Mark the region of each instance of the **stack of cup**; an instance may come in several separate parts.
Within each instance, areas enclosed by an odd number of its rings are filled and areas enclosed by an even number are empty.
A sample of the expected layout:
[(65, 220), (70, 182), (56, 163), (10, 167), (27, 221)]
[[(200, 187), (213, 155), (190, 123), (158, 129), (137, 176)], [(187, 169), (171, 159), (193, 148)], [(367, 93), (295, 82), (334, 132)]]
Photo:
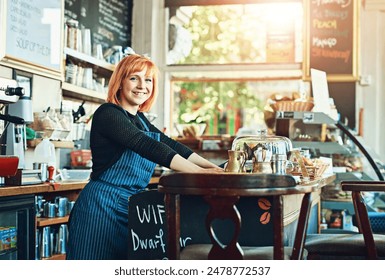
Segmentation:
[(90, 55), (92, 54), (91, 41), (91, 34), (90, 29), (83, 29), (82, 32), (83, 41), (82, 39), (83, 47), (83, 53), (88, 54), (86, 55)]

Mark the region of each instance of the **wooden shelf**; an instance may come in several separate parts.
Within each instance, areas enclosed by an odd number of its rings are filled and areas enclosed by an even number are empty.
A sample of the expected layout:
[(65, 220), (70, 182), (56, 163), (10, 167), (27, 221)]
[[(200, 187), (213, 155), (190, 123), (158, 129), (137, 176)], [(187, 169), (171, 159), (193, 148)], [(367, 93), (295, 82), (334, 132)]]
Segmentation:
[(106, 93), (102, 93), (92, 90), (78, 86), (66, 82), (62, 82), (62, 87), (63, 95), (69, 97), (80, 99), (92, 102), (100, 103), (104, 103), (106, 99), (107, 95)]
[[(72, 141), (60, 141), (50, 140), (51, 143), (54, 144), (55, 148), (64, 148), (73, 149), (74, 147), (74, 142)], [(28, 147), (34, 148), (43, 140), (41, 139), (35, 139), (33, 140), (28, 140), (27, 143)]]
[(69, 215), (62, 217), (47, 218), (43, 218), (39, 217), (35, 220), (37, 220), (37, 227), (41, 227), (53, 225), (67, 223), (69, 218)]
[(107, 72), (107, 74), (111, 74), (114, 70), (115, 69), (115, 65), (109, 63), (103, 60), (97, 59), (94, 57), (85, 54), (67, 47), (65, 48), (64, 49), (64, 53), (68, 56), (75, 59), (80, 62), (84, 62), (100, 68)]
[[(92, 68), (93, 74), (97, 75), (95, 76), (106, 78), (107, 82), (115, 69), (115, 65), (109, 63), (103, 60), (97, 59), (93, 57), (69, 48), (65, 48), (64, 52), (67, 58), (73, 63), (79, 66), (87, 68)], [(72, 84), (71, 83), (63, 82), (62, 85), (62, 92), (64, 96), (96, 103), (104, 103), (106, 99), (107, 94)]]

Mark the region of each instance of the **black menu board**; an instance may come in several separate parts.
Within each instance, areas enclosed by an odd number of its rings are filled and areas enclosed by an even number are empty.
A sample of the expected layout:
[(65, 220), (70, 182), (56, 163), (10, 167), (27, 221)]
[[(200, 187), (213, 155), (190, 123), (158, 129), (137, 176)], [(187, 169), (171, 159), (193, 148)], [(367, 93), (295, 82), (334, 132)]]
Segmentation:
[(101, 44), (104, 50), (115, 45), (121, 46), (124, 48), (131, 45), (131, 31), (132, 9), (132, 4), (133, 0), (65, 0), (65, 18), (77, 20), (80, 28), (86, 28), (91, 30), (92, 38), (92, 45)]
[[(127, 258), (132, 260), (155, 259), (167, 259), (167, 228), (166, 211), (164, 203), (164, 194), (154, 190), (149, 190), (133, 195), (129, 199), (128, 221), (129, 237)], [(184, 195), (180, 197), (180, 237), (179, 242), (182, 249), (188, 245), (195, 244), (211, 244), (211, 240), (207, 232), (206, 225), (206, 217), (209, 207), (202, 197)], [(236, 206), (242, 218), (242, 226), (239, 235), (238, 241), (241, 246), (271, 246), (273, 243), (273, 219), (266, 223), (260, 223), (260, 217), (269, 210), (263, 210), (258, 203), (259, 198), (253, 197), (241, 197)], [(214, 221), (211, 225), (218, 239), (225, 244), (228, 244), (234, 233), (234, 224), (228, 219), (219, 219)], [(285, 227), (286, 237), (291, 238), (293, 236), (293, 223)], [(272, 197), (266, 197), (270, 204), (274, 206)], [(256, 238), (256, 231), (258, 238)]]
[(358, 40), (357, 36), (358, 26), (358, 0), (340, 1), (330, 1), (310, 0), (304, 1), (305, 5), (306, 25), (306, 56), (304, 60), (304, 71), (307, 80), (310, 75), (310, 68), (318, 69), (326, 72), (328, 80), (341, 81), (353, 81), (357, 79), (357, 46)]

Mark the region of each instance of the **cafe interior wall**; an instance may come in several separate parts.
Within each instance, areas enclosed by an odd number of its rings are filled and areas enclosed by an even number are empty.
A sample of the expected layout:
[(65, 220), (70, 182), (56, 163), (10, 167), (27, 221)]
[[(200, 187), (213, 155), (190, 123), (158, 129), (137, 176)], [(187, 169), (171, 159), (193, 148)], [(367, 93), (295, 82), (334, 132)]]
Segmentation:
[[(382, 162), (385, 162), (385, 135), (384, 110), (381, 109), (385, 107), (385, 72), (383, 66), (385, 63), (385, 39), (382, 35), (385, 27), (385, 0), (360, 0), (360, 18), (359, 27), (360, 33), (358, 51), (359, 49), (358, 70), (359, 77), (356, 88), (356, 123), (355, 130), (358, 131), (360, 109), (363, 108), (362, 123), (362, 129), (363, 133), (361, 137), (367, 149), (374, 153)], [(166, 55), (167, 45), (165, 38), (168, 14), (168, 10), (164, 8), (164, 0), (134, 0), (133, 10), (132, 41), (133, 48), (139, 53), (145, 53), (150, 54), (151, 58), (157, 63), (161, 70), (167, 69), (165, 53)], [(160, 127), (166, 126), (170, 121), (170, 84), (168, 81), (169, 73), (166, 71), (161, 71), (160, 82), (160, 94), (153, 110), (159, 116), (154, 123)], [(369, 84), (366, 83), (369, 76)], [(152, 32), (144, 32), (149, 30)]]
[[(384, 94), (385, 86), (385, 72), (382, 66), (385, 65), (385, 40), (382, 33), (385, 27), (385, 0), (367, 0), (362, 2), (360, 17), (360, 45), (359, 74), (365, 79), (357, 83), (356, 97), (357, 119), (360, 107), (364, 109), (363, 118), (363, 137), (365, 144), (378, 155), (382, 161), (385, 161), (385, 129), (384, 116), (385, 98)], [(137, 53), (148, 54), (158, 65), (161, 70), (160, 81), (160, 92), (158, 100), (153, 109), (153, 113), (159, 115), (154, 124), (161, 128), (170, 121), (170, 93), (168, 80), (168, 75), (162, 70), (166, 68), (165, 62), (166, 44), (165, 40), (167, 11), (164, 7), (164, 0), (134, 0), (133, 11), (132, 36), (132, 46)], [(44, 111), (48, 106), (59, 108), (62, 98), (60, 86), (60, 81), (34, 74), (33, 79), (33, 112)], [(0, 65), (0, 77), (12, 78), (12, 69)], [(364, 83), (369, 76), (369, 84)]]
[(385, 121), (385, 112), (383, 108), (385, 107), (385, 39), (383, 35), (383, 31), (385, 27), (385, 0), (367, 0), (362, 2), (360, 14), (360, 44), (359, 48), (360, 52), (359, 67), (360, 80), (356, 89), (356, 98), (357, 120), (359, 117), (359, 110), (363, 108), (363, 118), (362, 137), (368, 149), (374, 152), (382, 162), (385, 162)]

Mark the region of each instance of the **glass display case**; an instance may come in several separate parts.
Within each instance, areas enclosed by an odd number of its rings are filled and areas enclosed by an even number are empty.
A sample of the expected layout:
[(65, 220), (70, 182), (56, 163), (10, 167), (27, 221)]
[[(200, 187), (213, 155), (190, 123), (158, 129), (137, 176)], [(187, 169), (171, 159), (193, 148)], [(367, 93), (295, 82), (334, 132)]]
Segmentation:
[[(335, 163), (342, 158), (349, 158), (350, 162), (357, 158), (357, 162), (362, 162), (367, 165), (374, 175), (373, 179), (384, 181), (384, 175), (383, 164), (369, 152), (369, 150), (355, 134), (346, 126), (340, 122), (335, 120), (322, 112), (294, 112), (276, 111), (276, 134), (290, 138), (294, 148), (305, 148), (311, 150), (315, 156), (332, 156)], [(352, 171), (357, 171), (353, 169)]]
[(21, 196), (0, 197), (0, 260), (30, 260), (35, 259), (35, 202), (34, 195), (23, 195)]
[[(321, 196), (321, 231), (329, 233), (334, 232), (342, 233), (345, 231), (356, 231), (354, 216), (355, 215), (350, 192), (342, 192), (340, 183), (343, 181), (356, 181), (361, 180), (370, 181), (375, 180), (384, 181), (384, 166), (378, 158), (362, 140), (359, 136), (343, 124), (337, 121), (325, 114), (320, 112), (285, 112), (281, 111), (276, 113), (277, 124), (276, 129), (277, 134), (292, 138), (293, 147), (310, 150), (315, 157), (322, 156), (332, 158), (333, 164), (333, 170), (336, 174), (336, 179), (333, 184), (323, 188)], [(365, 198), (369, 212), (369, 216), (378, 214), (378, 206), (375, 201), (379, 201), (383, 204), (376, 193), (366, 193)]]

